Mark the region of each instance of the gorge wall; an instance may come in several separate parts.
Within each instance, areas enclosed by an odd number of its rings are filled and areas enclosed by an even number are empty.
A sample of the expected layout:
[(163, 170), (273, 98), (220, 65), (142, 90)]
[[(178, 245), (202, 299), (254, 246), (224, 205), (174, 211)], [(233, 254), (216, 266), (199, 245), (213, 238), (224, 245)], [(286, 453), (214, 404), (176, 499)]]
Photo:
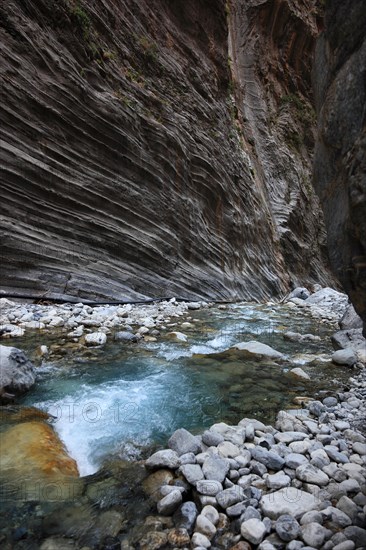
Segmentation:
[(325, 28), (317, 43), (314, 70), (314, 84), (316, 104), (319, 118), (319, 135), (316, 147), (314, 169), (314, 182), (323, 206), (328, 233), (329, 256), (333, 269), (352, 301), (356, 310), (364, 321), (364, 333), (366, 337), (366, 34), (366, 8), (364, 0), (333, 0), (326, 3)]
[(262, 299), (283, 295), (295, 284), (332, 284), (325, 253), (325, 237), (318, 200), (310, 184), (311, 160), (315, 127), (310, 78), (311, 60), (317, 32), (318, 11), (315, 0), (228, 0), (124, 0), (10, 0), (0, 6), (1, 75), (0, 109), (1, 125), (1, 284), (4, 292), (42, 296), (120, 299), (176, 295), (188, 298)]

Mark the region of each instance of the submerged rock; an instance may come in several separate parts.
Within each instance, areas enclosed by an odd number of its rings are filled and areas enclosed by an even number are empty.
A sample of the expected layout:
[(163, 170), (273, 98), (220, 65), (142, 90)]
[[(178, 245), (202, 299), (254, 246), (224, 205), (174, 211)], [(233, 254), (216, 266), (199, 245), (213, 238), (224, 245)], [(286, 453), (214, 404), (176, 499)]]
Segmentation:
[(107, 337), (105, 333), (101, 332), (94, 332), (96, 333), (91, 333), (86, 335), (85, 337), (85, 341), (87, 345), (92, 346), (98, 346), (103, 345), (107, 342)]
[(251, 341), (247, 342), (238, 343), (230, 349), (237, 350), (243, 352), (247, 352), (249, 355), (266, 357), (274, 359), (280, 359), (284, 358), (284, 355), (271, 347), (267, 345), (260, 342), (255, 341)]
[(63, 445), (51, 427), (43, 422), (31, 421), (12, 426), (0, 434), (0, 440), (2, 452), (0, 459), (0, 476), (3, 483), (8, 483), (9, 490), (12, 489), (21, 493), (25, 500), (61, 500), (73, 498), (78, 494), (80, 487), (75, 478), (78, 478), (78, 469), (76, 463), (67, 453)]

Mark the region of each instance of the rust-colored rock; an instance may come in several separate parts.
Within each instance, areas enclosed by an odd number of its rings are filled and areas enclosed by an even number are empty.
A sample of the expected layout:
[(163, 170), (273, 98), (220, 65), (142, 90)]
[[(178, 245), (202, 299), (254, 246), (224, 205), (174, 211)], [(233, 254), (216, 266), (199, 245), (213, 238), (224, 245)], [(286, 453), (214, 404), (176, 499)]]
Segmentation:
[(62, 443), (50, 426), (42, 422), (31, 421), (15, 425), (0, 433), (1, 456), (0, 461), (0, 475), (6, 491), (9, 491), (9, 498), (12, 498), (11, 491), (15, 493), (15, 499), (34, 500), (60, 500), (73, 498), (79, 492), (78, 471), (76, 463), (67, 453)]

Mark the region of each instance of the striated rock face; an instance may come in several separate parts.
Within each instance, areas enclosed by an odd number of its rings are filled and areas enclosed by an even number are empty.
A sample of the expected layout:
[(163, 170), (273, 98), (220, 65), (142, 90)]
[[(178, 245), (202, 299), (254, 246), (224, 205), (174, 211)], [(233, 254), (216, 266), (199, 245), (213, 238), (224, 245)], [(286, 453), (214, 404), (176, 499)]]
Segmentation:
[(315, 185), (323, 206), (328, 234), (329, 255), (333, 269), (349, 296), (356, 310), (364, 322), (364, 333), (366, 337), (366, 129), (365, 122), (366, 86), (365, 76), (366, 70), (366, 15), (365, 2), (361, 0), (333, 0), (326, 4), (325, 29), (317, 43), (314, 71), (314, 85), (317, 111), (319, 115), (319, 132), (315, 155), (314, 176)]
[[(331, 283), (323, 255), (324, 234), (318, 204), (309, 182), (313, 126), (309, 80), (310, 59), (316, 32), (314, 2), (309, 0), (225, 1), (102, 0), (13, 0), (0, 8), (0, 37), (2, 48), (0, 107), (1, 127), (1, 280), (5, 292), (53, 296), (100, 297), (118, 299), (176, 295), (191, 298), (263, 298), (285, 294), (292, 284)], [(232, 62), (228, 65), (229, 42)]]
[(261, 191), (265, 203), (269, 206), (287, 271), (295, 282), (319, 279), (323, 284), (329, 275), (324, 268), (325, 233), (323, 226), (321, 209), (311, 183), (311, 168), (315, 131), (315, 113), (312, 102), (311, 81), (311, 71), (314, 45), (318, 31), (316, 19), (319, 14), (316, 2), (307, 0), (296, 1), (282, 0), (249, 0), (242, 2), (232, 0), (230, 4), (229, 28), (230, 58), (234, 81), (234, 94), (238, 112), (238, 124), (242, 132), (243, 147), (249, 151), (254, 169), (254, 178)]

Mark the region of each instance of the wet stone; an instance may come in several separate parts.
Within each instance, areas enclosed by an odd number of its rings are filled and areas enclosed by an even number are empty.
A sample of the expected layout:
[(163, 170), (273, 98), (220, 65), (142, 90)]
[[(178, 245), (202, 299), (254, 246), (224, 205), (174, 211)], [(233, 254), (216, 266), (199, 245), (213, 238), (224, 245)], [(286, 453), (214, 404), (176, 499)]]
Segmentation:
[(169, 515), (173, 514), (178, 507), (182, 501), (182, 493), (177, 489), (168, 494), (157, 503), (157, 507), (159, 514), (164, 515)]
[(179, 508), (174, 514), (173, 519), (175, 527), (180, 528), (186, 529), (190, 535), (192, 534), (194, 526), (198, 512), (196, 505), (194, 502), (189, 501), (182, 504)]

